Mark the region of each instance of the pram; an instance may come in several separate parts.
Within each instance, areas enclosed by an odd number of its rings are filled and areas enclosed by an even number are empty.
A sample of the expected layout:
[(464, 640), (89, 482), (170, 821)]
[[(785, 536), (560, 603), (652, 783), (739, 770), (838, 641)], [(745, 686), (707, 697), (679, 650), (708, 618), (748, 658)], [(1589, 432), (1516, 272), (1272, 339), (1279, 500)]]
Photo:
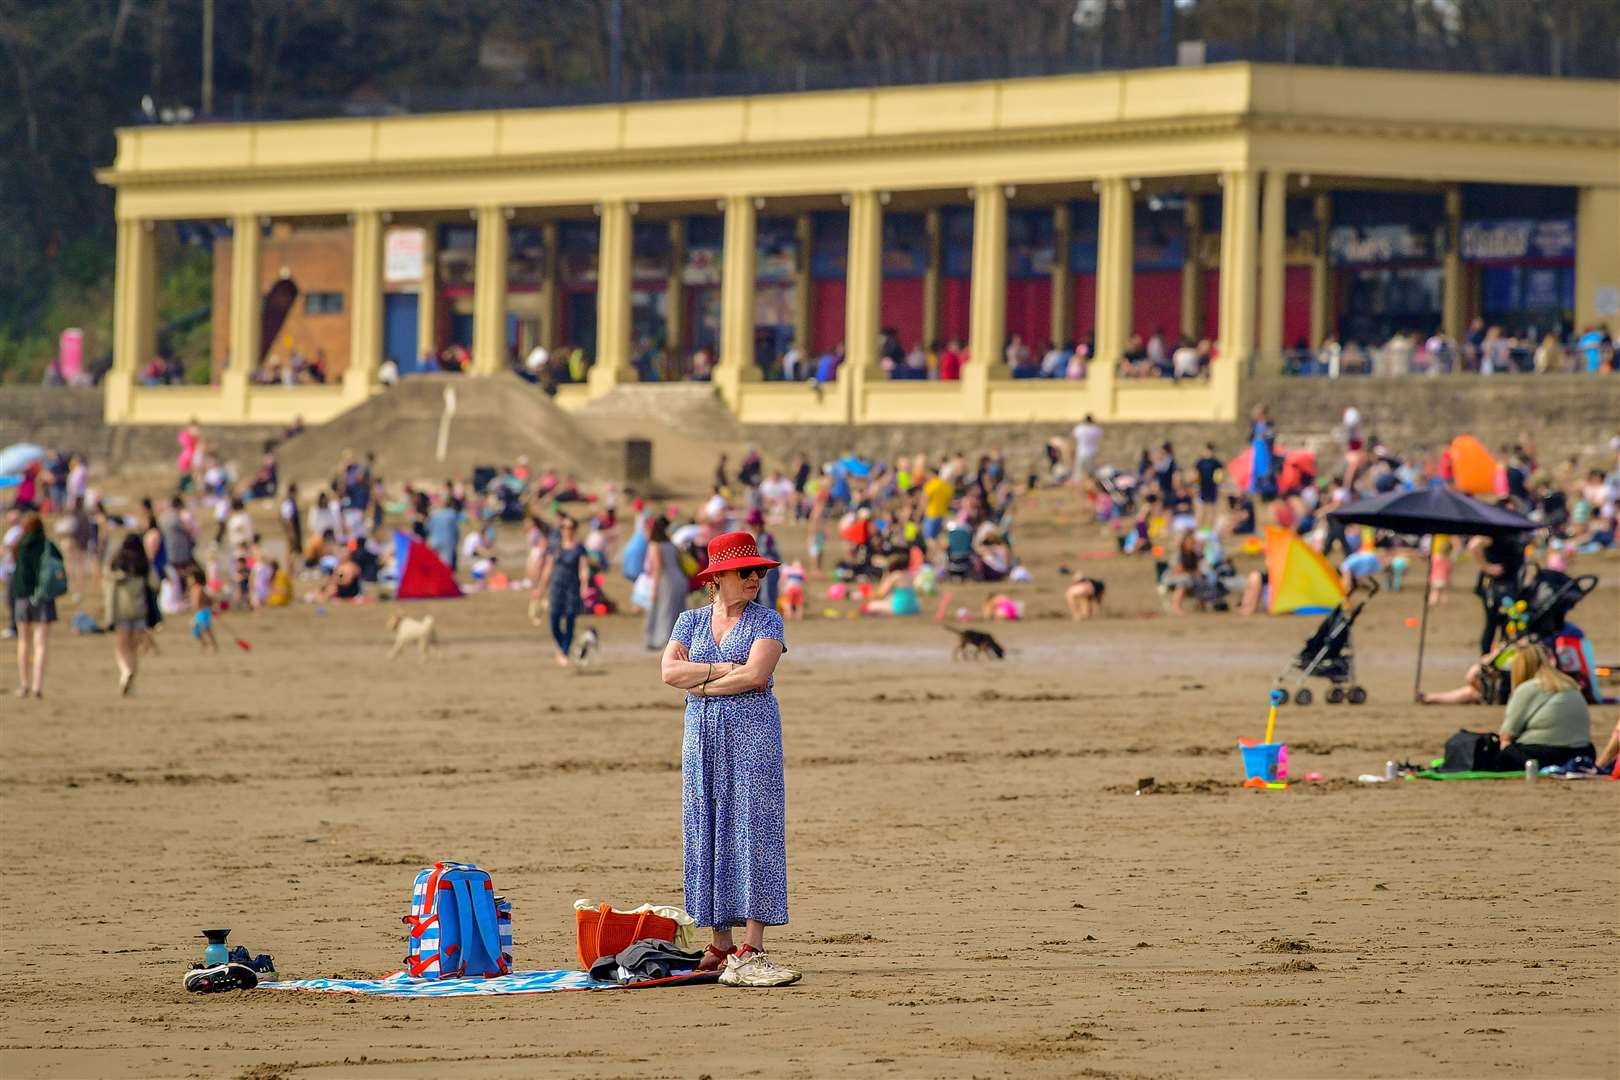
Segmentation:
[(1369, 591), (1365, 599), (1349, 604), (1349, 596), (1329, 613), (1276, 681), (1284, 704), (1290, 699), (1289, 691), (1283, 684), (1292, 672), (1298, 672), (1292, 695), (1293, 703), (1307, 707), (1315, 700), (1311, 689), (1304, 685), (1306, 678), (1326, 678), (1331, 684), (1326, 696), (1327, 703), (1359, 705), (1367, 701), (1367, 692), (1356, 682), (1354, 649), (1351, 631), (1365, 605), (1379, 590), (1376, 580), (1366, 579), (1365, 584)]
[(1099, 520), (1110, 520), (1132, 514), (1135, 508), (1136, 477), (1105, 466), (1096, 470), (1092, 477), (1101, 500), (1093, 502)]
[(972, 577), (974, 572), (973, 555), (973, 533), (966, 526), (953, 522), (946, 529), (947, 548), (946, 552), (947, 562), (945, 573), (946, 580), (963, 581)]
[(1589, 703), (1602, 703), (1588, 655), (1590, 650), (1579, 633), (1566, 626), (1569, 613), (1599, 583), (1596, 575), (1574, 577), (1538, 566), (1534, 575), (1517, 595), (1503, 600), (1504, 611), (1519, 627), (1515, 630), (1503, 629), (1503, 642), (1482, 665), (1481, 698), (1487, 704), (1505, 704), (1510, 693), (1510, 676), (1506, 666), (1514, 650), (1528, 643), (1545, 646), (1559, 669), (1576, 681)]

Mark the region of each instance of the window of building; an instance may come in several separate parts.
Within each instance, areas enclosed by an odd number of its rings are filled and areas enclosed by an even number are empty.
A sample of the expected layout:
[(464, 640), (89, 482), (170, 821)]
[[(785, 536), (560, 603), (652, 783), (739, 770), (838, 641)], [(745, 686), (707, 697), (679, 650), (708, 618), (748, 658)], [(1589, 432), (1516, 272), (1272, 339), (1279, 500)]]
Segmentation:
[(343, 303), (343, 294), (338, 292), (312, 292), (305, 295), (305, 309), (307, 315), (333, 315), (342, 314), (344, 308)]

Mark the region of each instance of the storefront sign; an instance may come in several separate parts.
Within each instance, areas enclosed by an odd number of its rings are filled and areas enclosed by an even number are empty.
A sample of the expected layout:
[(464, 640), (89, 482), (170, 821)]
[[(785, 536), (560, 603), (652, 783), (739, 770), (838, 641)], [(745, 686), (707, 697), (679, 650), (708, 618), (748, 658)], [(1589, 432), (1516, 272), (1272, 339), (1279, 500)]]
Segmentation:
[(1573, 256), (1575, 247), (1575, 224), (1573, 219), (1536, 220), (1532, 219), (1499, 219), (1464, 222), (1461, 233), (1461, 254), (1466, 261), (1499, 261), (1529, 258), (1568, 258)]
[(723, 252), (719, 246), (688, 246), (686, 253), (686, 259), (682, 277), (683, 282), (689, 286), (712, 286), (720, 283)]
[(1329, 236), (1329, 252), (1332, 263), (1342, 265), (1369, 265), (1431, 260), (1436, 257), (1437, 249), (1434, 234), (1403, 224), (1364, 226), (1340, 226), (1332, 229)]
[(420, 281), (423, 273), (425, 238), (424, 230), (419, 229), (390, 229), (385, 238), (384, 279), (388, 284)]

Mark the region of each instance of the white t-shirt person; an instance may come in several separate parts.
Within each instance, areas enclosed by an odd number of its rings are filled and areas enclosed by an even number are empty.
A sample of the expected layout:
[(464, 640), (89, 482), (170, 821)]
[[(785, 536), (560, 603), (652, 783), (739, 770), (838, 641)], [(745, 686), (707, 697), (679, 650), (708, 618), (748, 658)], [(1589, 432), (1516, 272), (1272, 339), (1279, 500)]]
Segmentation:
[(1103, 435), (1103, 429), (1089, 415), (1072, 430), (1075, 446), (1077, 473), (1089, 474), (1093, 470)]

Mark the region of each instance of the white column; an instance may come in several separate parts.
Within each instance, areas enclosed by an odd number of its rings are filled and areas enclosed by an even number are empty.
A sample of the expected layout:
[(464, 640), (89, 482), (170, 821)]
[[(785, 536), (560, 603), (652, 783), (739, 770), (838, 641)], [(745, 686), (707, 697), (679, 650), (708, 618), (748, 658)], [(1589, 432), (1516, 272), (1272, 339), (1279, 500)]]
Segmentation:
[(258, 364), (262, 346), (263, 292), (260, 286), (261, 225), (257, 214), (235, 214), (233, 221), (229, 355), (227, 364), (221, 375), (221, 391), (225, 402), (223, 414), (245, 420), (248, 414), (247, 397), (249, 380)]
[(600, 209), (597, 290), (597, 331), (595, 360), (589, 374), (590, 396), (596, 397), (609, 392), (620, 383), (636, 381), (630, 361), (631, 294), (632, 284), (632, 219), (627, 201), (616, 199), (603, 202)]
[(375, 210), (361, 210), (353, 215), (352, 233), (353, 237), (352, 276), (349, 309), (351, 328), (349, 356), (342, 380), (344, 397), (362, 402), (372, 392), (382, 353), (382, 293), (383, 227), (380, 213)]
[(756, 209), (753, 195), (732, 195), (725, 198), (721, 306), (721, 330), (718, 361), (714, 373), (714, 381), (723, 398), (735, 411), (741, 392), (741, 384), (761, 378), (755, 354)]
[(1268, 371), (1279, 370), (1284, 346), (1283, 329), (1286, 258), (1286, 201), (1287, 173), (1274, 169), (1264, 172), (1260, 247), (1261, 303), (1260, 308), (1259, 353)]
[(1186, 248), (1182, 265), (1181, 331), (1195, 341), (1203, 338), (1205, 325), (1204, 269), (1201, 254), (1203, 238), (1203, 223), (1202, 204), (1198, 193), (1188, 193), (1184, 215), (1186, 234)]
[(509, 220), (505, 206), (485, 205), (477, 208), (477, 231), (475, 261), (472, 374), (491, 375), (504, 371), (510, 362), (506, 328), (509, 239)]
[(1329, 332), (1333, 321), (1331, 283), (1331, 269), (1329, 258), (1328, 238), (1331, 227), (1331, 194), (1322, 191), (1314, 197), (1315, 230), (1312, 263), (1311, 328), (1311, 347), (1318, 348)]
[(846, 420), (853, 423), (864, 416), (864, 386), (870, 381), (881, 377), (878, 362), (878, 343), (881, 326), (882, 243), (882, 209), (877, 192), (870, 190), (856, 190), (850, 196), (846, 281), (845, 362), (842, 383), (847, 387)]
[(1577, 193), (1576, 281), (1575, 313), (1577, 333), (1597, 324), (1607, 324), (1611, 332), (1620, 332), (1620, 187), (1584, 187)]
[(104, 418), (113, 423), (127, 420), (131, 414), (133, 388), (139, 372), (155, 353), (155, 294), (156, 272), (153, 227), (151, 222), (142, 220), (120, 220), (117, 225), (115, 263), (113, 367), (104, 378)]
[(1241, 382), (1254, 353), (1256, 316), (1255, 292), (1258, 239), (1258, 180), (1254, 170), (1237, 168), (1224, 173), (1222, 240), (1222, 258), (1220, 272), (1220, 344), (1211, 379), (1221, 419), (1237, 419)]
[(1101, 181), (1099, 212), (1099, 237), (1096, 280), (1096, 349), (1086, 371), (1092, 406), (1099, 416), (1114, 415), (1118, 368), (1132, 331), (1134, 291), (1134, 215), (1135, 193), (1126, 177), (1112, 177)]
[(1005, 328), (1007, 222), (1007, 194), (1004, 184), (996, 182), (976, 185), (975, 192), (973, 254), (970, 302), (970, 360), (963, 368), (964, 419), (974, 420), (989, 417), (990, 380), (1008, 377), (1004, 356)]
[(1049, 336), (1054, 346), (1060, 346), (1073, 335), (1073, 288), (1069, 259), (1072, 237), (1072, 207), (1066, 199), (1053, 207), (1053, 261), (1050, 273), (1050, 321)]
[(438, 353), (438, 259), (437, 255), (438, 223), (431, 221), (423, 225), (423, 256), (422, 269), (418, 292), (418, 313), (417, 356), (408, 359), (415, 361), (430, 353)]
[(925, 212), (925, 231), (927, 250), (924, 281), (923, 316), (923, 336), (925, 348), (931, 348), (934, 342), (940, 339), (944, 245), (943, 234), (943, 216), (940, 208), (934, 206)]

